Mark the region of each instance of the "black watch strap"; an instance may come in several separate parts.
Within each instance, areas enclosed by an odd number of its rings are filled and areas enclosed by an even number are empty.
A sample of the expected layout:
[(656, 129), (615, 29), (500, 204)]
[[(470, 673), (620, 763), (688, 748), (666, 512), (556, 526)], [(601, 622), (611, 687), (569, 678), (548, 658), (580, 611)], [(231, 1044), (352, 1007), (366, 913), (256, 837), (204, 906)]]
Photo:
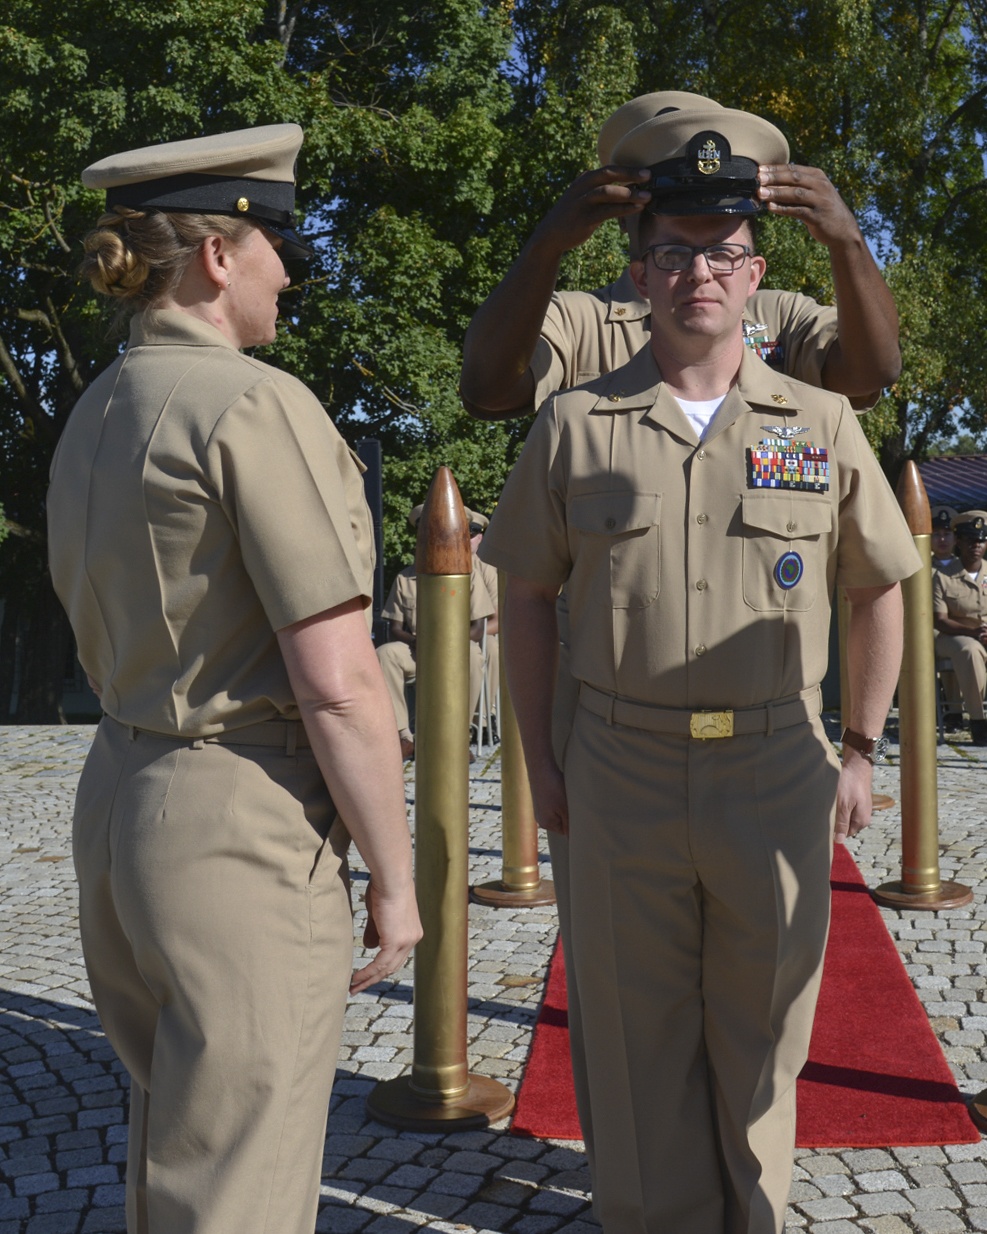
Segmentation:
[(849, 728), (844, 728), (841, 739), (842, 743), (856, 750), (872, 764), (882, 764), (886, 762), (886, 756), (888, 745), (888, 739), (883, 735), (871, 738), (857, 732)]

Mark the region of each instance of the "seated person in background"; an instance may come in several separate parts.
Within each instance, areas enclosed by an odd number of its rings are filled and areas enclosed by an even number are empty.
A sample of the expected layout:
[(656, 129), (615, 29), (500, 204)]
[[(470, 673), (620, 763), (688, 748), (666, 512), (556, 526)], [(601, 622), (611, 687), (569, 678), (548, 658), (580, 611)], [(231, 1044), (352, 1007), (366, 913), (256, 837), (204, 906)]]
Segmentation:
[[(399, 572), (394, 580), (381, 616), (389, 622), (389, 641), (377, 648), (377, 654), (392, 703), (399, 732), (402, 756), (407, 759), (414, 755), (414, 739), (411, 732), (405, 688), (417, 675), (415, 655), (417, 636), (417, 581), (415, 564), (411, 563)], [(496, 603), (491, 598), (481, 577), (477, 575), (475, 558), (471, 584), (470, 673), (469, 711), (464, 719), (466, 730), (476, 710), (482, 682), (483, 662), (480, 646), (484, 620), (496, 615)], [(423, 505), (417, 505), (408, 513), (412, 527), (417, 527)]]
[(965, 709), (970, 718), (973, 745), (987, 746), (987, 723), (984, 706), (984, 693), (987, 686), (987, 574), (983, 561), (987, 535), (987, 511), (973, 510), (959, 515), (953, 525), (958, 560), (953, 568), (933, 570), (933, 596), (934, 622), (937, 633), (935, 648), (937, 657), (950, 658)]
[(951, 507), (944, 505), (934, 507), (931, 512), (932, 529), (931, 540), (932, 571), (944, 570), (948, 573), (955, 573), (959, 568), (958, 560), (955, 555), (955, 534), (952, 526), (959, 516), (957, 511)]
[(485, 676), (491, 716), (495, 713), (499, 687), (499, 621), (498, 572), (496, 568), (481, 560), (477, 555), (485, 531), (489, 522), (486, 516), (467, 509), (466, 514), (469, 521), (474, 571), (478, 571), (483, 580), (494, 606), (494, 615), (486, 622), (486, 669)]
[[(934, 506), (931, 512), (932, 529), (931, 536), (932, 572), (934, 578), (936, 572), (941, 570), (948, 574), (954, 574), (963, 570), (955, 552), (955, 537), (952, 527), (959, 513), (949, 505)], [(943, 728), (946, 732), (954, 732), (964, 728), (963, 706), (955, 673), (949, 667), (940, 673), (945, 700)]]

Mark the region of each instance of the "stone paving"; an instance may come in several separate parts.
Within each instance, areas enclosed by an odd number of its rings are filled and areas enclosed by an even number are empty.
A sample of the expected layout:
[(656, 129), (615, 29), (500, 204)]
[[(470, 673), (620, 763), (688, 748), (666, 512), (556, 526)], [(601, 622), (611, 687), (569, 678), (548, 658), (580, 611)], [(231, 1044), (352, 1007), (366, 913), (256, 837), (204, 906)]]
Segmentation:
[[(123, 1207), (127, 1083), (92, 1010), (76, 929), (70, 827), (72, 794), (93, 730), (79, 727), (0, 727), (0, 1234), (116, 1234), (125, 1230)], [(515, 1137), (505, 1121), (487, 1130), (440, 1134), (389, 1130), (368, 1116), (364, 1099), (377, 1081), (404, 1073), (412, 1062), (410, 967), (389, 984), (351, 1000), (326, 1141), (318, 1231), (408, 1234), (412, 1231), (600, 1234), (589, 1208), (588, 1179), (581, 1143)], [(882, 910), (963, 1093), (974, 1094), (987, 1084), (984, 1044), (987, 1028), (987, 930), (981, 925), (987, 886), (987, 750), (974, 749), (964, 734), (939, 747), (941, 875), (973, 886), (976, 899), (967, 908), (939, 913)], [(987, 1147), (976, 1145), (798, 1152), (787, 1229), (822, 1234), (987, 1231)], [(556, 928), (553, 908), (495, 909), (471, 904), (468, 1000), (469, 1065), (515, 1089), (521, 1079)], [(500, 876), (499, 760), (494, 754), (471, 767), (471, 882)], [(900, 874), (900, 814), (897, 806), (877, 815), (873, 826), (851, 846), (870, 887)], [(878, 770), (875, 789), (899, 797), (897, 749), (890, 766)], [(412, 767), (407, 772), (409, 807), (415, 790)], [(356, 891), (365, 875), (354, 862)]]

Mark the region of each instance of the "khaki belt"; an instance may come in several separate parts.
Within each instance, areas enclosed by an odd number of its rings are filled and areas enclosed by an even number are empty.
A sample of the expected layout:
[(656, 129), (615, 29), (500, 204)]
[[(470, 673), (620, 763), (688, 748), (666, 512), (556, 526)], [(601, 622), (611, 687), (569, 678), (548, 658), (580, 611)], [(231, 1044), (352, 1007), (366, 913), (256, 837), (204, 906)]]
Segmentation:
[(122, 723), (109, 716), (103, 715), (105, 719), (126, 730), (132, 741), (142, 736), (197, 748), (204, 744), (249, 745), (283, 748), (290, 755), (298, 748), (308, 748), (310, 743), (303, 724), (300, 720), (272, 720), (200, 737), (161, 733)]
[(703, 740), (755, 734), (769, 735), (775, 730), (791, 727), (817, 717), (822, 710), (821, 689), (816, 685), (799, 693), (762, 706), (734, 710), (712, 711), (692, 711), (662, 708), (619, 698), (580, 682), (579, 703), (592, 713), (606, 720), (608, 724), (616, 724), (669, 735), (690, 737)]

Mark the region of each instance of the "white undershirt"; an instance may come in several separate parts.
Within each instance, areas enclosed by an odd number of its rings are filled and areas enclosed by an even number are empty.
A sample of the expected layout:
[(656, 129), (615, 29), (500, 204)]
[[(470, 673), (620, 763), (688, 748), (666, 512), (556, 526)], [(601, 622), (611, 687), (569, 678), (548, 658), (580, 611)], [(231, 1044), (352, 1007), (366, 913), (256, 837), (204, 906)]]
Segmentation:
[(713, 399), (696, 401), (683, 399), (676, 396), (676, 400), (684, 413), (694, 428), (700, 441), (702, 441), (716, 413), (726, 396), (724, 395)]

